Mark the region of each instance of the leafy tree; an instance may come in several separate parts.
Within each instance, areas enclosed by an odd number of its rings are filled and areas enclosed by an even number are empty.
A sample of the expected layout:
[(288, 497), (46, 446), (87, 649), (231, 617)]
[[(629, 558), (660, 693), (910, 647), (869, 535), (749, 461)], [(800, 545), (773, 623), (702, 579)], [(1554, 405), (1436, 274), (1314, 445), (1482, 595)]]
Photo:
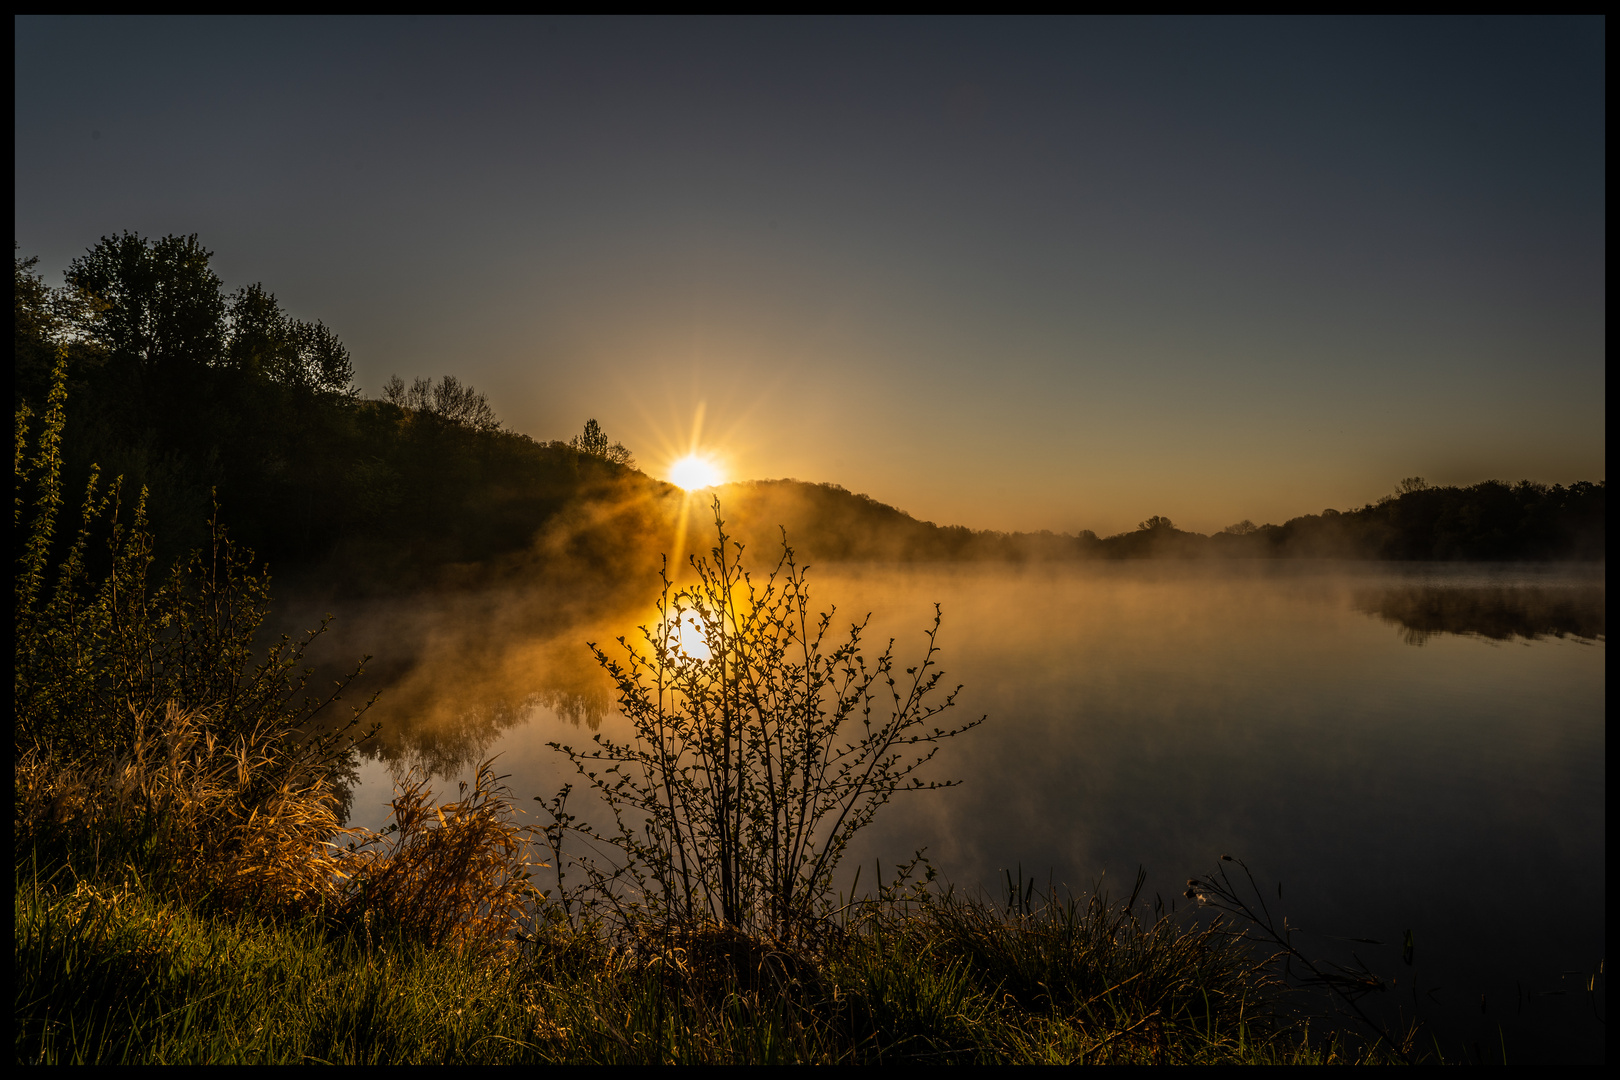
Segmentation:
[(1149, 531), (1164, 530), (1169, 531), (1175, 530), (1172, 521), (1167, 517), (1155, 515), (1138, 524), (1138, 530)]
[(257, 283), (237, 291), (229, 301), (230, 336), (226, 352), (229, 364), (236, 369), (276, 383), (314, 391), (355, 396), (359, 392), (352, 386), (353, 368), (348, 351), (333, 332), (320, 322), (310, 323), (292, 319), (283, 312), (275, 296)]
[(80, 328), (83, 333), (106, 348), (113, 360), (132, 365), (143, 375), (177, 379), (220, 364), (225, 354), (225, 305), (221, 280), (208, 266), (212, 254), (199, 244), (196, 236), (170, 236), (154, 241), (127, 231), (118, 237), (103, 237), (96, 246), (70, 264), (67, 282), (100, 302), (94, 317)]

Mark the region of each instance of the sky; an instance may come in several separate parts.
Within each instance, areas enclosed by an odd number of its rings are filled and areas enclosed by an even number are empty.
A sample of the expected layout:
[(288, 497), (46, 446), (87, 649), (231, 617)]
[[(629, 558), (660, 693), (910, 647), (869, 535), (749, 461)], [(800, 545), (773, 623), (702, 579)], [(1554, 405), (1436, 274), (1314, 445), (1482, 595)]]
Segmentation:
[(348, 345), (367, 397), (390, 377), (455, 375), (485, 392), (505, 426), (543, 440), (572, 437), (592, 417), (655, 475), (694, 444), (718, 456), (732, 477), (833, 481), (936, 522), (998, 529), (1118, 532), (1155, 513), (1200, 532), (1372, 502), (1414, 474), (1436, 483), (1605, 479), (1605, 21), (1601, 19), (766, 19), (14, 19), (14, 236), (51, 283), (104, 234), (198, 234), (229, 289), (261, 281), (296, 318), (324, 320)]

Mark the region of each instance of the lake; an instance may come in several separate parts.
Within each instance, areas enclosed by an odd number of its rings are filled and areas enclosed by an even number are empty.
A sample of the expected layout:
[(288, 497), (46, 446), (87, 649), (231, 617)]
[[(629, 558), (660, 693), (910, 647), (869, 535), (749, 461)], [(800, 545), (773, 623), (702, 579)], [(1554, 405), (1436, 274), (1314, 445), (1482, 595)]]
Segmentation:
[[(898, 667), (917, 662), (936, 601), (944, 612), (941, 660), (949, 685), (962, 684), (956, 720), (988, 715), (984, 725), (943, 746), (928, 775), (964, 781), (957, 789), (896, 795), (846, 862), (893, 864), (919, 847), (956, 887), (1004, 897), (1007, 870), (1081, 892), (1127, 893), (1139, 866), (1167, 903), (1226, 853), (1245, 859), (1310, 950), (1345, 959), (1351, 937), (1384, 942), (1352, 947), (1373, 969), (1400, 982), (1379, 1004), (1428, 1018), (1453, 1053), (1520, 1055), (1601, 1056), (1605, 995), (1586, 992), (1606, 956), (1605, 580), (1603, 567), (1154, 561), (1037, 565), (842, 565), (811, 570), (812, 597), (846, 616), (872, 615), (867, 642), (895, 638)], [(571, 771), (546, 742), (584, 743), (593, 727), (622, 739), (628, 732), (583, 644), (629, 633), (634, 619), (557, 629), (496, 594), (356, 608), (340, 626), (342, 648), (397, 656), (373, 716), (385, 724), (384, 739), (362, 768), (352, 822), (383, 825), (395, 775), (423, 764), (447, 780), (467, 779), (475, 760), (494, 754), (521, 802), (555, 791)], [(1402, 964), (1401, 943), (1411, 931), (1414, 965)]]

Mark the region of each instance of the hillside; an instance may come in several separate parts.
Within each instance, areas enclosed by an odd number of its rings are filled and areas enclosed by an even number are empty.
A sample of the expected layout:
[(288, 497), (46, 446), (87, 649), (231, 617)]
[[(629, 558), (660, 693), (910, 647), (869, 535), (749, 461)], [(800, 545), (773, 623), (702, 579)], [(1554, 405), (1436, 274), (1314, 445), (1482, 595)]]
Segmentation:
[(980, 532), (918, 520), (898, 509), (835, 485), (778, 480), (729, 484), (718, 491), (739, 536), (775, 546), (777, 525), (785, 527), (797, 551), (824, 561), (1003, 560), (1021, 561), (1082, 558), (1209, 557), (1440, 560), (1604, 559), (1606, 536), (1606, 482), (1560, 486), (1489, 481), (1468, 487), (1432, 487), (1413, 479), (1400, 493), (1362, 507), (1298, 516), (1279, 525), (1243, 522), (1211, 536), (1177, 529), (1167, 517), (1151, 517), (1134, 530), (1101, 539), (1089, 530), (1076, 534)]
[(706, 549), (711, 544), (709, 500), (718, 493), (733, 536), (759, 553), (776, 550), (783, 529), (802, 558), (815, 561), (1024, 560), (1157, 557), (1324, 557), (1390, 559), (1603, 559), (1606, 541), (1606, 482), (1558, 486), (1490, 481), (1465, 488), (1428, 486), (1415, 478), (1378, 503), (1257, 526), (1244, 521), (1212, 537), (1180, 530), (1161, 516), (1117, 536), (982, 532), (925, 521), (836, 484), (778, 480), (740, 482), (691, 496), (646, 474), (590, 420), (583, 435), (564, 443), (504, 430), (482, 394), (456, 379), (391, 381), (380, 401), (360, 397), (346, 348), (329, 327), (293, 319), (260, 284), (227, 295), (195, 236), (149, 240), (127, 233), (105, 239), (70, 266), (64, 286), (54, 289), (33, 273), (34, 261), (14, 256), (14, 402), (40, 414), (56, 363), (65, 364), (69, 398), (62, 450), (68, 490), (82, 490), (93, 468), (124, 479), (123, 503), (131, 508), (143, 492), (161, 566), (203, 543), (214, 507), (233, 535), (305, 591), (354, 594), (398, 593), (430, 586), (468, 586), (521, 574), (529, 583), (567, 579), (576, 595), (610, 594), (626, 579), (645, 580), (662, 554)]

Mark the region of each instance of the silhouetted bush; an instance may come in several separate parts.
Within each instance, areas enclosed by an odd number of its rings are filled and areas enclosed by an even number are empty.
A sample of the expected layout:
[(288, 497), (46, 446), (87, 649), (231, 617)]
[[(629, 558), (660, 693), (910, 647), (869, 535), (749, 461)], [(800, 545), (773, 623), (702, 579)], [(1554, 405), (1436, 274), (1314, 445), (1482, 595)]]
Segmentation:
[(581, 749), (550, 744), (571, 758), (586, 789), (604, 802), (615, 818), (612, 828), (591, 829), (565, 810), (569, 787), (548, 803), (554, 824), (546, 831), (561, 872), (566, 834), (577, 831), (596, 852), (574, 858), (586, 877), (580, 900), (617, 910), (638, 909), (658, 923), (720, 926), (792, 943), (812, 934), (827, 911), (833, 874), (850, 843), (896, 792), (954, 786), (917, 775), (943, 741), (978, 726), (984, 718), (948, 730), (933, 723), (955, 701), (955, 691), (932, 701), (940, 682), (934, 643), (941, 619), (937, 609), (919, 665), (897, 670), (891, 642), (868, 661), (861, 639), (864, 623), (834, 635), (832, 609), (819, 614), (811, 606), (805, 575), (784, 537), (778, 566), (759, 584), (740, 563), (744, 548), (726, 535), (717, 498), (713, 504), (716, 541), (707, 560), (691, 559), (699, 583), (677, 592), (663, 573), (657, 623), (644, 628), (638, 648), (621, 639), (623, 661), (592, 646), (599, 663), (612, 677), (636, 740), (622, 743), (598, 734), (594, 746)]

